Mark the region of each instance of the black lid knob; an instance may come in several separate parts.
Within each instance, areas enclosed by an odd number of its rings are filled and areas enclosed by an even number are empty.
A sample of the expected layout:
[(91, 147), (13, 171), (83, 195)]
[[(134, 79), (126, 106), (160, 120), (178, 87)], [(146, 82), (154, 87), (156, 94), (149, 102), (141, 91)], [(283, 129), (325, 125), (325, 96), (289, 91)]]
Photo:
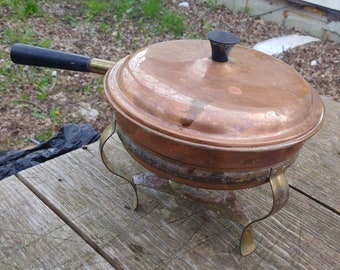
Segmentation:
[(228, 56), (231, 49), (234, 45), (240, 42), (240, 38), (233, 34), (228, 32), (222, 31), (212, 31), (208, 32), (207, 37), (210, 41), (211, 46), (212, 50), (212, 58), (214, 61), (221, 62), (227, 62), (228, 60)]

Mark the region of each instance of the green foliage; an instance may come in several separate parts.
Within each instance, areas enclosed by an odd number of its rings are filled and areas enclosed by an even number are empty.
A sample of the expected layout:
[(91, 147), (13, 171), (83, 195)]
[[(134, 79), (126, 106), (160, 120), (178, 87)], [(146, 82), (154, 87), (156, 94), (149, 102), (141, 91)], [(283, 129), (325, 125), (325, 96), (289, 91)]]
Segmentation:
[(41, 39), (38, 43), (37, 45), (41, 47), (47, 48), (51, 47), (52, 42), (50, 41), (52, 40), (46, 39)]
[(61, 106), (55, 106), (50, 112), (50, 117), (53, 118), (58, 117), (60, 115), (61, 111)]
[(134, 4), (135, 6), (135, 1), (131, 0), (124, 0), (120, 1), (112, 1), (114, 2), (110, 4), (110, 8), (111, 8), (109, 11), (111, 14), (116, 16), (119, 20), (123, 18), (125, 14), (126, 15), (131, 15), (132, 12), (133, 14)]
[(55, 107), (51, 109), (49, 113), (49, 117), (54, 121), (58, 121), (56, 120), (60, 119), (61, 111), (61, 106), (55, 106)]
[(248, 15), (250, 12), (250, 8), (247, 4), (243, 9), (243, 13), (247, 13)]
[(65, 22), (69, 23), (72, 27), (76, 27), (81, 21), (79, 17), (75, 17), (70, 15), (66, 15), (62, 17), (62, 20)]
[(36, 86), (39, 92), (38, 95), (39, 100), (43, 101), (47, 99), (48, 93), (49, 88), (51, 87), (50, 82), (50, 78), (47, 76), (43, 76), (36, 82)]
[(97, 92), (99, 93), (103, 93), (104, 91), (104, 87), (101, 85), (100, 84), (97, 88)]
[(3, 6), (7, 6), (12, 8), (14, 12), (14, 17), (18, 19), (25, 19), (31, 16), (36, 17), (37, 17), (41, 16), (42, 12), (41, 8), (37, 0), (0, 0), (0, 5)]
[(209, 0), (207, 1), (208, 7), (211, 9), (209, 10), (215, 11), (217, 7), (217, 1), (215, 0)]
[(143, 15), (147, 18), (153, 18), (158, 16), (158, 14), (160, 14), (162, 6), (161, 4), (162, 4), (160, 0), (149, 0), (145, 1), (142, 1), (141, 4), (141, 10)]
[(88, 11), (88, 13), (90, 17), (99, 15), (106, 11), (109, 7), (109, 3), (105, 2), (106, 1), (96, 0), (87, 0), (85, 4), (86, 4)]
[(119, 40), (121, 39), (121, 33), (118, 31), (116, 34), (116, 39)]
[(162, 29), (164, 29), (174, 34), (175, 34), (176, 37), (181, 36), (185, 30), (184, 18), (180, 15), (175, 12), (166, 10), (164, 13), (164, 14), (160, 19), (160, 23), (162, 27)]
[(30, 98), (30, 97), (28, 93), (24, 93), (21, 97), (22, 100), (24, 100), (28, 101)]
[(8, 59), (6, 52), (1, 52), (0, 50), (0, 59), (3, 59), (0, 66), (0, 89), (5, 92), (11, 85), (15, 85), (21, 82), (22, 82), (22, 77), (20, 74), (22, 73), (23, 67), (21, 66), (17, 67), (16, 72), (13, 72), (13, 64), (10, 59)]
[(38, 112), (40, 111), (35, 110), (30, 114), (33, 114), (31, 115), (35, 117), (35, 118), (44, 120), (47, 119), (46, 115), (42, 113)]
[(42, 91), (47, 90), (47, 89), (49, 85), (49, 78), (47, 76), (43, 76), (42, 78), (37, 81), (36, 85), (38, 89), (38, 90)]
[(3, 32), (3, 38), (2, 42), (5, 43), (9, 44), (18, 43), (24, 43), (38, 46), (47, 48), (51, 46), (51, 40), (44, 38), (43, 38), (39, 40), (36, 39), (35, 34), (28, 26), (22, 26), (24, 27), (12, 28), (6, 28)]
[(10, 29), (12, 28), (6, 28), (4, 31), (4, 41), (7, 43), (27, 43), (31, 44), (35, 42), (34, 34), (32, 30), (26, 26), (27, 27), (25, 27), (21, 29), (16, 28)]
[(43, 101), (47, 99), (48, 93), (47, 91), (42, 91), (38, 96), (39, 99)]
[(25, 2), (20, 5), (20, 6), (22, 9), (21, 13), (25, 18), (31, 16), (31, 15), (35, 16), (39, 16), (41, 15), (41, 11), (40, 7), (37, 2), (36, 0), (27, 0), (22, 2)]
[(136, 3), (138, 3), (138, 1), (134, 0), (127, 0), (113, 1), (91, 0), (87, 0), (85, 3), (88, 16), (88, 19), (92, 19), (92, 18), (97, 16), (104, 17), (108, 15), (109, 14), (113, 15), (112, 14), (116, 15), (118, 19), (122, 19), (124, 15), (130, 15), (134, 14)]
[[(0, 42), (6, 49), (0, 51), (0, 94), (15, 88), (16, 94), (12, 101), (21, 111), (30, 114), (37, 119), (46, 120), (52, 127), (38, 135), (38, 141), (45, 141), (53, 135), (56, 128), (69, 118), (58, 104), (50, 106), (52, 92), (55, 84), (59, 79), (51, 77), (51, 69), (37, 68), (13, 64), (9, 57), (9, 47), (14, 43), (23, 43), (48, 48), (53, 44), (49, 37), (53, 35), (54, 22), (58, 20), (68, 27), (74, 28), (84, 24), (80, 29), (91, 29), (90, 34), (84, 33), (84, 37), (90, 42), (92, 37), (92, 30), (107, 34), (107, 38), (113, 38), (117, 46), (124, 46), (125, 37), (124, 26), (118, 27), (133, 17), (133, 30), (138, 31), (135, 39), (129, 45), (133, 50), (141, 46), (140, 35), (145, 43), (151, 42), (151, 36), (155, 34), (171, 33), (177, 37), (181, 36), (185, 30), (185, 22), (184, 17), (180, 15), (180, 11), (173, 11), (166, 7), (166, 0), (88, 0), (62, 1), (61, 12), (53, 15), (43, 12), (43, 5), (58, 3), (58, 1), (26, 0), (0, 0), (0, 13), (3, 12), (5, 24), (0, 34), (1, 38)], [(88, 96), (104, 92), (102, 76), (81, 90), (83, 94)], [(34, 30), (39, 23), (39, 27), (45, 27), (47, 31)], [(37, 21), (34, 17), (42, 17)], [(76, 121), (72, 115), (72, 122)], [(45, 37), (40, 37), (43, 32)], [(210, 28), (207, 22), (206, 28)], [(21, 144), (22, 140), (17, 142)]]
[(42, 143), (46, 141), (53, 137), (55, 132), (53, 129), (49, 129), (42, 131), (39, 135), (38, 133), (37, 140)]
[(109, 31), (109, 29), (106, 23), (105, 22), (101, 22), (100, 25), (100, 30), (104, 33), (108, 33)]
[(102, 78), (99, 78), (95, 80), (94, 85), (95, 88), (98, 93), (103, 93), (104, 91), (104, 86), (103, 88), (104, 82), (103, 76)]
[[(162, 0), (129, 0), (111, 1), (87, 0), (85, 3), (86, 12), (87, 16), (87, 20), (94, 20), (99, 18), (101, 19), (100, 30), (106, 33), (109, 33), (109, 28), (105, 23), (105, 19), (111, 16), (115, 16), (118, 21), (121, 21), (123, 17), (132, 18), (139, 17), (140, 28), (143, 29), (143, 26), (148, 24), (151, 19), (158, 24), (158, 32), (168, 32), (172, 33), (177, 37), (181, 36), (185, 30), (185, 25), (183, 16), (179, 15), (179, 13), (170, 10), (164, 7)], [(119, 40), (121, 38), (121, 34), (118, 31), (115, 39)]]
[(209, 21), (204, 21), (203, 28), (205, 33), (207, 33), (212, 30), (212, 27)]

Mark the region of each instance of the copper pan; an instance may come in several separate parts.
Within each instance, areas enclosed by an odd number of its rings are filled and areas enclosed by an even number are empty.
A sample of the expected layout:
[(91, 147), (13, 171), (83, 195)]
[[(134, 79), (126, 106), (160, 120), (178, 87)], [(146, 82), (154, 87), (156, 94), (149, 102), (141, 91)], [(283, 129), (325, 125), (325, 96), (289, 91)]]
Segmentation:
[(118, 133), (124, 145), (133, 158), (149, 170), (159, 175), (191, 186), (214, 189), (238, 189), (252, 187), (268, 182), (271, 172), (289, 167), (295, 160), (303, 143), (320, 129), (323, 118), (323, 105), (317, 92), (292, 68), (275, 58), (237, 44), (237, 37), (229, 33), (217, 31), (207, 34), (210, 41), (204, 40), (180, 40), (157, 43), (141, 49), (116, 63), (89, 57), (20, 44), (12, 46), (11, 55), (13, 62), (28, 65), (50, 67), (105, 74), (104, 86), (106, 98), (113, 107), (118, 127)]

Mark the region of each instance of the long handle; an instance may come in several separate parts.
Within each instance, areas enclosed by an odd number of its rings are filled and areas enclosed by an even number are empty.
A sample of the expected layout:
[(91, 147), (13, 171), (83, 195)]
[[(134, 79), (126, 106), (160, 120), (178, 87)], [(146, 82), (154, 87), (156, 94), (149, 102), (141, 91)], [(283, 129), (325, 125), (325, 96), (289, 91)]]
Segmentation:
[(113, 62), (76, 54), (33, 46), (24, 44), (17, 43), (12, 46), (10, 54), (11, 59), (14, 63), (19, 64), (35, 66), (48, 67), (62, 69), (85, 72), (92, 72), (100, 74), (105, 74), (109, 68), (111, 68), (115, 63)]

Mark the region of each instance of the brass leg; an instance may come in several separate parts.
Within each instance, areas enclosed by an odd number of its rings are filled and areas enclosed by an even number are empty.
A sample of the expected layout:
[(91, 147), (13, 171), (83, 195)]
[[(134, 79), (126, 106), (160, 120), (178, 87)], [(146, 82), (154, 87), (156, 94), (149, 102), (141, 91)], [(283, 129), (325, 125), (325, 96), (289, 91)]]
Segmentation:
[(246, 225), (243, 230), (240, 242), (240, 252), (242, 256), (250, 255), (256, 248), (253, 236), (253, 230), (252, 225), (272, 215), (284, 207), (288, 200), (289, 194), (289, 188), (284, 169), (279, 169), (271, 173), (270, 182), (273, 198), (273, 204), (270, 212), (265, 216), (259, 219), (250, 222), (250, 223), (241, 206), (236, 199), (233, 193), (226, 191), (218, 197), (211, 197), (201, 196), (201, 194), (186, 190), (184, 185), (164, 179), (152, 173), (148, 172), (133, 176), (122, 170), (109, 161), (104, 151), (104, 147), (109, 138), (116, 132), (116, 122), (112, 122), (103, 132), (100, 139), (100, 153), (103, 162), (109, 171), (116, 175), (121, 177), (131, 185), (134, 191), (134, 198), (132, 208), (134, 211), (138, 205), (137, 185), (143, 186), (184, 198), (193, 200), (204, 205), (209, 209), (219, 213), (223, 213), (223, 217), (228, 217), (242, 225)]
[(120, 168), (116, 166), (115, 167), (113, 163), (109, 161), (104, 151), (104, 147), (109, 138), (116, 132), (117, 125), (115, 120), (113, 123), (112, 123), (108, 126), (106, 128), (102, 133), (100, 139), (99, 147), (102, 161), (108, 170), (114, 174), (121, 177), (125, 180), (133, 187), (134, 193), (134, 198), (132, 208), (134, 210), (137, 208), (138, 204), (138, 198), (136, 186), (132, 181), (132, 177), (125, 172), (120, 169)]
[(285, 174), (284, 169), (280, 169), (279, 171), (273, 172), (270, 177), (270, 182), (273, 198), (273, 204), (271, 210), (267, 215), (262, 218), (253, 221), (248, 224), (243, 230), (240, 242), (240, 251), (242, 256), (246, 256), (251, 254), (256, 248), (252, 233), (252, 225), (256, 222), (260, 221), (272, 215), (277, 212), (286, 205), (289, 195), (289, 188), (287, 180)]
[(229, 191), (225, 191), (225, 193), (217, 197), (203, 197), (198, 194), (186, 191), (184, 185), (164, 179), (154, 174), (149, 172), (133, 176), (131, 181), (136, 185), (140, 185), (177, 196), (195, 201), (216, 212), (223, 213), (222, 215), (230, 218), (242, 225), (246, 225), (243, 230), (240, 242), (240, 252), (242, 256), (250, 255), (256, 248), (253, 236), (253, 230), (252, 225), (256, 222), (258, 222), (272, 215), (284, 207), (288, 200), (289, 192), (289, 187), (283, 169), (281, 169), (271, 173), (270, 179), (270, 183), (273, 196), (273, 204), (270, 212), (266, 216), (248, 223), (249, 221), (244, 212), (241, 206), (237, 201), (234, 195)]

